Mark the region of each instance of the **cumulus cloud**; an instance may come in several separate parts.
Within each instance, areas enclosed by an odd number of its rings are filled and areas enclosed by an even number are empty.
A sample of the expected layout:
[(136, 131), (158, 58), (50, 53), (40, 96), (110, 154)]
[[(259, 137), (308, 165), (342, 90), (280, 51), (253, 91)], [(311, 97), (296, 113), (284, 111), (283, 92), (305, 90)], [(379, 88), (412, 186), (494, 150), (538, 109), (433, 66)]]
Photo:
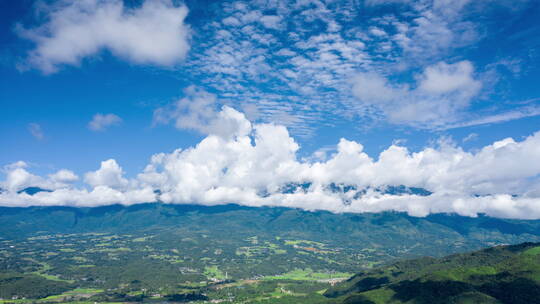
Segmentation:
[(92, 120), (88, 123), (88, 127), (90, 130), (97, 131), (104, 131), (107, 127), (120, 124), (123, 120), (118, 116), (112, 113), (106, 114), (105, 114), (98, 113), (93, 116)]
[(100, 168), (96, 171), (86, 173), (85, 178), (85, 182), (93, 187), (97, 187), (104, 186), (115, 189), (121, 189), (125, 188), (128, 184), (128, 180), (123, 177), (124, 173), (121, 167), (117, 163), (114, 159), (110, 159), (102, 162)]
[(18, 161), (18, 162), (6, 165), (3, 169), (6, 174), (6, 179), (2, 182), (0, 182), (0, 187), (8, 190), (14, 192), (22, 190), (28, 187), (39, 187), (47, 189), (58, 189), (67, 187), (72, 183), (78, 180), (78, 177), (71, 170), (62, 169), (52, 174), (48, 174), (48, 178), (44, 178), (33, 174), (27, 171), (29, 165), (23, 161)]
[(473, 77), (474, 69), (470, 61), (461, 61), (454, 64), (448, 64), (444, 62), (441, 62), (435, 65), (427, 67), (419, 77), (419, 90), (431, 93), (439, 94), (443, 94), (459, 90), (471, 90), (473, 95), (478, 89), (480, 84)]
[(235, 203), (252, 206), (281, 206), (338, 212), (375, 212), (387, 210), (403, 211), (415, 216), (424, 216), (431, 213), (452, 212), (468, 216), (484, 213), (492, 216), (514, 218), (540, 218), (540, 131), (520, 141), (508, 138), (497, 141), (474, 152), (468, 152), (448, 141), (441, 140), (438, 145), (414, 152), (395, 143), (374, 158), (364, 152), (364, 147), (358, 142), (341, 139), (332, 154), (325, 157), (298, 160), (299, 146), (285, 127), (273, 124), (252, 124), (239, 112), (231, 108), (224, 108), (215, 119), (226, 125), (229, 119), (246, 128), (241, 132), (234, 128), (228, 129), (229, 136), (211, 133), (194, 147), (154, 155), (144, 171), (133, 178), (127, 180), (121, 167), (112, 159), (102, 162), (100, 168), (85, 175), (85, 181), (91, 189), (79, 189), (71, 186), (60, 188), (52, 192), (42, 192), (32, 195), (16, 192), (19, 188), (36, 183), (52, 183), (52, 180), (74, 180), (73, 176), (64, 172), (42, 178), (28, 173), (22, 163), (8, 167), (7, 180), (1, 183), (8, 190), (0, 195), (0, 204), (9, 206), (20, 205), (63, 205), (90, 206), (117, 203), (128, 204), (157, 201), (176, 204), (192, 203), (210, 205)]
[(74, 182), (78, 180), (79, 178), (75, 173), (69, 170), (65, 169), (61, 169), (55, 173), (49, 175), (49, 178), (53, 181), (57, 183), (65, 184), (69, 184)]
[(44, 133), (40, 125), (36, 123), (32, 123), (28, 124), (28, 129), (31, 135), (35, 138), (39, 140), (43, 140), (45, 136), (44, 137)]
[(222, 111), (218, 111), (218, 106), (216, 96), (194, 86), (190, 86), (184, 90), (184, 97), (170, 104), (155, 110), (153, 119), (155, 124), (165, 124), (173, 122), (176, 128), (194, 130), (204, 134), (210, 134), (224, 137), (235, 136), (243, 136), (249, 133), (252, 124), (241, 114), (229, 107), (225, 106)]
[(32, 174), (28, 172), (25, 168), (27, 166), (13, 166), (7, 165), (11, 169), (7, 172), (5, 181), (2, 182), (2, 188), (13, 191), (17, 191), (25, 188), (30, 186), (39, 185), (43, 183), (43, 179), (40, 177)]
[(451, 64), (442, 62), (426, 67), (422, 73), (416, 75), (416, 86), (412, 87), (398, 82), (393, 82), (378, 74), (371, 72), (357, 74), (353, 84), (353, 93), (363, 105), (371, 106), (379, 110), (393, 123), (406, 124), (421, 127), (440, 127), (455, 122), (458, 118), (458, 114), (462, 114), (468, 107), (473, 97), (477, 96), (483, 84), (474, 77), (474, 68), (470, 62), (465, 60)]
[(170, 0), (147, 0), (139, 7), (130, 8), (125, 6), (122, 0), (98, 0), (66, 1), (62, 0), (43, 9), (46, 15), (46, 22), (37, 27), (27, 28), (19, 25), (17, 31), (20, 36), (35, 43), (35, 48), (28, 53), (27, 63), (31, 66), (39, 69), (45, 73), (55, 73), (61, 65), (79, 65), (82, 59), (99, 53), (105, 50), (123, 59), (136, 64), (147, 64), (168, 67), (173, 66), (184, 58), (189, 48), (189, 27), (183, 22), (189, 10), (184, 6), (177, 6)]

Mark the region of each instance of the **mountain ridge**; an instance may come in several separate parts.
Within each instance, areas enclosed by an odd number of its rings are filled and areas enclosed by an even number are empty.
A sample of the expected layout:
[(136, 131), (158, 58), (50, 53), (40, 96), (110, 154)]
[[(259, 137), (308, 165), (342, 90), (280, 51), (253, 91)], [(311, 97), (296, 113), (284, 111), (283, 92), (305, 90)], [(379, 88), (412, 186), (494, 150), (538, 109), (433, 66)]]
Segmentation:
[(326, 290), (324, 295), (331, 299), (337, 299), (333, 303), (359, 304), (400, 303), (439, 303), (443, 304), (488, 303), (540, 303), (540, 243), (526, 242), (518, 245), (498, 246), (472, 252), (451, 255), (441, 258), (423, 258), (401, 261), (379, 268), (358, 273), (344, 282)]
[(4, 224), (0, 229), (1, 235), (13, 237), (29, 235), (38, 231), (60, 232), (64, 233), (106, 230), (121, 231), (152, 229), (182, 225), (196, 229), (212, 229), (216, 226), (226, 230), (249, 227), (255, 231), (274, 233), (297, 234), (313, 238), (333, 239), (336, 235), (341, 239), (371, 243), (380, 243), (379, 247), (390, 246), (393, 237), (423, 243), (427, 240), (445, 239), (460, 242), (473, 241), (462, 250), (481, 248), (498, 244), (540, 241), (540, 220), (512, 220), (481, 216), (474, 218), (450, 214), (433, 214), (423, 218), (410, 216), (405, 213), (391, 211), (378, 213), (345, 213), (337, 214), (326, 211), (308, 211), (296, 208), (278, 207), (251, 207), (232, 204), (211, 206), (192, 205), (177, 205), (157, 203), (149, 203), (128, 206), (114, 205), (95, 207), (42, 206), (34, 207), (0, 207), (0, 219)]

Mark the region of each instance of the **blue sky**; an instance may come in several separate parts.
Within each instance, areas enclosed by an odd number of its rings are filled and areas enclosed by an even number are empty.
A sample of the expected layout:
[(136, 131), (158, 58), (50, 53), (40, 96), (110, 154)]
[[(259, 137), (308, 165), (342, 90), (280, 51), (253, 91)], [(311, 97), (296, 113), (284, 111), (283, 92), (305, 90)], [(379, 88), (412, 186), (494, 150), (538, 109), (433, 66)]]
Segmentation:
[(254, 124), (272, 123), (285, 126), (300, 148), (294, 156), (308, 162), (333, 152), (341, 137), (361, 143), (366, 154), (374, 158), (394, 144), (416, 153), (446, 142), (473, 154), (496, 141), (509, 137), (521, 142), (539, 129), (540, 117), (540, 3), (536, 1), (405, 0), (297, 1), (179, 1), (161, 0), (131, 1), (110, 0), (58, 1), (25, 1), (0, 2), (0, 136), (2, 143), (0, 158), (4, 176), (8, 176), (14, 162), (21, 161), (36, 174), (45, 176), (66, 167), (78, 175), (98, 169), (101, 161), (115, 158), (127, 178), (133, 178), (146, 167), (153, 154), (194, 146), (216, 130), (209, 127), (219, 114), (222, 106), (228, 106), (244, 114)]

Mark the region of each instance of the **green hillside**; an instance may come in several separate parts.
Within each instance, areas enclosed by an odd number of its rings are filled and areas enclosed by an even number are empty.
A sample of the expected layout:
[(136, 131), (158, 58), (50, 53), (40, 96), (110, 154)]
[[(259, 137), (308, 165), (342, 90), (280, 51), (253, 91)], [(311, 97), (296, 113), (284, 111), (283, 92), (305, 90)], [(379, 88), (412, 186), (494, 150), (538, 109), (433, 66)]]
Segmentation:
[(398, 262), (388, 266), (358, 273), (350, 279), (327, 290), (324, 294), (328, 298), (333, 299), (332, 303), (360, 303), (365, 304), (392, 303), (416, 303), (420, 304), (437, 303), (454, 303), (458, 304), (475, 303), (540, 303), (540, 243), (524, 243), (519, 245), (505, 246), (499, 246), (471, 253), (457, 254), (442, 258), (423, 258)]
[[(460, 258), (467, 269), (447, 271), (436, 258), (427, 258), (394, 264), (393, 268), (372, 269), (402, 260), (426, 256), (437, 257), (499, 245), (540, 241), (540, 221), (508, 220), (481, 216), (473, 218), (447, 214), (438, 214), (418, 218), (395, 212), (352, 214), (337, 214), (319, 211), (314, 212), (288, 208), (254, 208), (235, 205), (214, 206), (144, 204), (125, 207), (120, 205), (90, 208), (52, 207), (0, 208), (0, 302), (39, 303), (79, 301), (104, 302), (134, 302), (193, 301), (201, 303), (208, 300), (227, 301), (234, 303), (318, 303), (369, 300), (381, 303), (380, 299), (407, 299), (406, 290), (424, 288), (426, 283), (436, 289), (448, 277), (457, 282), (451, 288), (468, 291), (459, 294), (461, 301), (478, 301), (495, 295), (466, 285), (471, 275), (498, 275), (499, 268), (486, 267), (501, 264), (506, 256), (500, 254), (484, 259)], [(367, 272), (342, 286), (332, 288), (332, 284), (345, 280), (361, 271)], [(536, 249), (529, 252), (530, 260), (535, 258)], [(486, 289), (489, 277), (482, 277)], [(421, 268), (425, 278), (418, 280)], [(394, 288), (376, 288), (391, 284)]]

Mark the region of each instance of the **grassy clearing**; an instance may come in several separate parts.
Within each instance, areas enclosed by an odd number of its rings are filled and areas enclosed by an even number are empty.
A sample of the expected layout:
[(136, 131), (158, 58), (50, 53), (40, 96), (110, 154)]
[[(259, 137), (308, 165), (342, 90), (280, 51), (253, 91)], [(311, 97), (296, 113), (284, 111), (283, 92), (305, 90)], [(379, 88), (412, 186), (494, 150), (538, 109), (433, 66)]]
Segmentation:
[(299, 245), (308, 245), (315, 246), (321, 248), (322, 248), (326, 245), (320, 242), (305, 240), (286, 240), (285, 243), (285, 245), (292, 245), (290, 246)]
[(88, 259), (84, 257), (78, 256), (74, 256), (76, 257), (72, 257), (73, 260), (80, 263), (83, 263), (88, 261)]
[[(258, 246), (246, 246), (237, 248), (235, 254), (239, 256), (252, 257), (257, 255), (278, 254), (285, 254), (288, 252), (285, 250), (280, 248), (278, 244), (271, 243), (271, 242), (266, 241)], [(249, 238), (250, 240), (254, 240), (253, 238)]]
[(176, 256), (170, 255), (163, 255), (155, 254), (151, 254), (147, 256), (150, 257), (148, 258), (159, 260), (163, 260), (173, 264), (179, 264), (184, 262), (183, 260)]
[(28, 260), (38, 264), (41, 266), (41, 269), (31, 273), (37, 275), (49, 280), (65, 282), (69, 283), (73, 283), (74, 281), (72, 280), (68, 280), (62, 279), (58, 276), (45, 273), (53, 268), (46, 262), (41, 262), (31, 259), (26, 259)]
[(527, 250), (523, 252), (523, 254), (528, 255), (539, 255), (540, 253), (540, 246), (538, 246)]
[(141, 237), (135, 238), (131, 241), (136, 242), (143, 242), (147, 241), (151, 238), (153, 237), (151, 236), (147, 236), (145, 237)]
[(97, 244), (94, 246), (99, 247), (108, 247), (113, 245), (113, 243), (109, 242), (105, 242)]
[(391, 303), (395, 293), (393, 290), (386, 288), (382, 288), (378, 289), (372, 290), (362, 293), (367, 299), (377, 304), (382, 303), (380, 304), (387, 303)]
[(350, 273), (340, 273), (342, 272), (329, 273), (315, 272), (308, 268), (309, 269), (296, 269), (292, 271), (282, 274), (283, 275), (268, 276), (263, 279), (270, 280), (291, 280), (308, 281), (325, 280), (339, 278), (347, 278), (353, 275)]
[(476, 267), (456, 268), (455, 269), (436, 272), (434, 274), (435, 278), (443, 280), (451, 279), (457, 281), (464, 281), (468, 280), (471, 276), (478, 275), (494, 275), (498, 273), (497, 269), (493, 267), (489, 266), (480, 266)]
[(91, 249), (86, 251), (87, 253), (98, 252), (106, 252), (110, 253), (121, 252), (127, 252), (131, 251), (131, 249), (126, 247), (120, 247), (116, 248), (111, 248), (95, 249)]
[(218, 267), (214, 265), (215, 266), (205, 266), (205, 269), (203, 274), (208, 278), (210, 279), (213, 278), (221, 280), (225, 279), (225, 275)]
[[(26, 301), (35, 302), (59, 302), (71, 297), (89, 297), (91, 296), (105, 291), (102, 289), (80, 288), (78, 288), (63, 293), (58, 295), (53, 295), (42, 299), (36, 300), (28, 300)], [(71, 303), (82, 303), (80, 302), (68, 302)]]

